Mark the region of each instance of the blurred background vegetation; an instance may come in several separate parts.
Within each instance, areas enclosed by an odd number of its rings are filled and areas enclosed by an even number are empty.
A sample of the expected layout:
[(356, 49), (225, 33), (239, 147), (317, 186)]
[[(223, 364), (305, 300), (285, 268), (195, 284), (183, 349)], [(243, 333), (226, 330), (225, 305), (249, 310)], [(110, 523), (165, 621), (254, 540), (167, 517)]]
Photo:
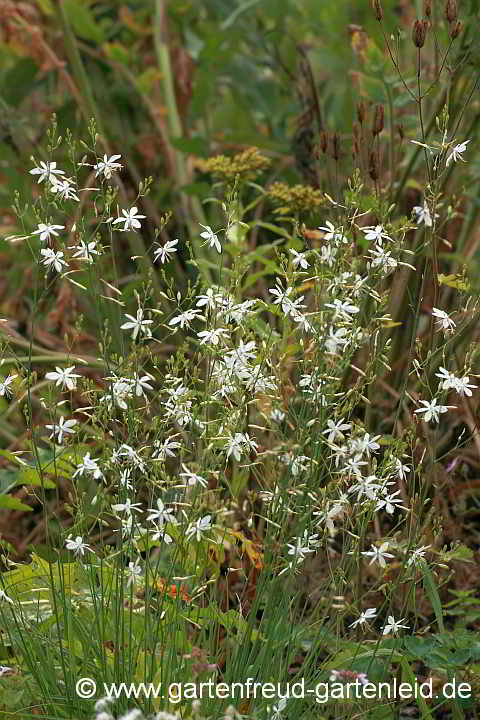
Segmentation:
[[(272, 161), (261, 182), (267, 188), (277, 181), (308, 184), (339, 199), (356, 167), (368, 190), (390, 203), (396, 201), (400, 212), (409, 216), (414, 205), (421, 203), (425, 174), (423, 152), (408, 141), (419, 138), (418, 108), (405, 86), (415, 88), (417, 51), (411, 39), (412, 24), (425, 13), (424, 0), (384, 0), (384, 23), (377, 22), (370, 0), (169, 0), (101, 0), (0, 0), (0, 204), (0, 255), (0, 314), (15, 320), (10, 335), (29, 336), (32, 260), (26, 244), (11, 245), (3, 239), (16, 232), (31, 232), (38, 222), (33, 207), (23, 208), (21, 229), (11, 207), (13, 195), (36, 198), (41, 192), (29, 172), (33, 161), (50, 159), (47, 136), (54, 112), (61, 136), (71, 131), (75, 140), (86, 139), (92, 118), (99, 136), (97, 152), (121, 153), (124, 167), (117, 201), (124, 206), (137, 202), (148, 219), (142, 235), (119, 239), (116, 249), (121, 288), (132, 292), (144, 279), (135, 277), (136, 266), (128, 260), (132, 254), (147, 255), (159, 227), (162, 241), (174, 236), (197, 243), (201, 222), (216, 226), (223, 219), (218, 206), (209, 202), (214, 178), (200, 162), (211, 155), (235, 155), (255, 145)], [(421, 58), (422, 90), (430, 89), (423, 101), (426, 135), (430, 139), (436, 134), (435, 118), (443, 106), (449, 108), (450, 124), (460, 139), (474, 137), (480, 116), (478, 97), (478, 0), (464, 0), (459, 7), (462, 24), (453, 42), (445, 17), (443, 0), (433, 0), (430, 33)], [(468, 186), (462, 168), (444, 182), (453, 206), (462, 205), (464, 221), (446, 232), (461, 238), (445, 268), (452, 271), (457, 251), (476, 264), (477, 244), (472, 232), (477, 224), (480, 173), (475, 140), (469, 145)], [(90, 313), (70, 283), (58, 282), (41, 302), (42, 323), (37, 316), (33, 339), (43, 348), (64, 351), (64, 335), (71, 329), (79, 312)], [(314, 204), (296, 210), (295, 217), (313, 228), (325, 220), (323, 208)], [(170, 272), (181, 290), (194, 269), (182, 256)], [(252, 248), (275, 238), (265, 224), (251, 237)], [(256, 204), (250, 216), (259, 221), (273, 211), (268, 202)], [(380, 104), (386, 114), (381, 134), (372, 133), (376, 109)], [(138, 185), (145, 178), (152, 178), (149, 194), (138, 199)], [(59, 165), (68, 162), (68, 143), (54, 153)], [(403, 76), (399, 75), (386, 50), (386, 37)], [(173, 217), (165, 228), (161, 217), (170, 210)], [(150, 264), (153, 280), (159, 271)]]

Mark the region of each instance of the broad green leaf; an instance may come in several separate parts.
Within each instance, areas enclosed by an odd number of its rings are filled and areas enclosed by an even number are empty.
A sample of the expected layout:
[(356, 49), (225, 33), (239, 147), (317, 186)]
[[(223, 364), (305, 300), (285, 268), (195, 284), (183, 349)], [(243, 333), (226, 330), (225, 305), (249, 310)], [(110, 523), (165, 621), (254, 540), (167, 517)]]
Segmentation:
[(103, 29), (96, 21), (90, 9), (79, 0), (63, 0), (64, 7), (67, 18), (73, 29), (76, 35), (85, 40), (93, 42), (97, 44), (102, 44), (105, 40)]
[(26, 511), (32, 511), (33, 509), (29, 506), (23, 503), (19, 500), (9, 495), (0, 495), (0, 509), (6, 509)]

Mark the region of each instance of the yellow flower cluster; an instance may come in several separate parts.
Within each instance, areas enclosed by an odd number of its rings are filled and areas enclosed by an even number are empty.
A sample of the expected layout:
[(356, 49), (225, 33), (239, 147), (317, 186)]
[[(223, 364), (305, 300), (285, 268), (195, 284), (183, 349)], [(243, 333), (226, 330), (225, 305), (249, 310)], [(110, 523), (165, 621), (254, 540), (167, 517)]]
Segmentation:
[(259, 148), (251, 147), (242, 152), (231, 157), (223, 155), (219, 155), (206, 159), (195, 159), (195, 166), (203, 172), (211, 173), (222, 177), (226, 179), (233, 179), (237, 176), (242, 176), (243, 179), (252, 178), (270, 166), (271, 160), (260, 153)]
[(267, 190), (267, 194), (275, 203), (281, 205), (275, 211), (280, 214), (311, 212), (324, 204), (325, 200), (322, 192), (310, 186), (298, 184), (293, 186), (280, 182), (274, 182)]

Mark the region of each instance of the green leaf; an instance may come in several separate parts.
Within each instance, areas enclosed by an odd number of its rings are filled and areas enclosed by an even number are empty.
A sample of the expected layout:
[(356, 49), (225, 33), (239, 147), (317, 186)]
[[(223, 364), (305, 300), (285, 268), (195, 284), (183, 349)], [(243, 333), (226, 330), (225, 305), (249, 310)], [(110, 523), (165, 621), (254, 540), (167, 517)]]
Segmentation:
[(440, 631), (444, 632), (443, 612), (439, 595), (432, 573), (428, 565), (425, 565), (423, 569), (424, 573), (423, 580), (424, 587), (435, 614), (436, 620)]
[(83, 4), (78, 0), (64, 0), (63, 3), (67, 18), (73, 29), (76, 35), (85, 40), (93, 42), (97, 44), (102, 44), (105, 40), (103, 29), (100, 26), (96, 21), (90, 9)]
[(16, 498), (9, 495), (0, 495), (0, 509), (6, 509), (26, 511), (32, 511), (33, 509)]
[(22, 58), (7, 73), (4, 79), (2, 89), (2, 94), (5, 101), (12, 106), (17, 107), (27, 95), (31, 93), (35, 84), (35, 80), (38, 70), (37, 64), (30, 58)]

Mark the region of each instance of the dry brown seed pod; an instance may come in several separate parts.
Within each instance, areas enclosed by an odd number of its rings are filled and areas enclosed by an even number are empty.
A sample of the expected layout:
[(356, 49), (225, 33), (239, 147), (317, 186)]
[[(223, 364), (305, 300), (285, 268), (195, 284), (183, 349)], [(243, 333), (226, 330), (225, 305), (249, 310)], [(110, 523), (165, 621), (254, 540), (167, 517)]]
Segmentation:
[(457, 5), (456, 0), (447, 0), (445, 7), (445, 15), (448, 22), (451, 23), (455, 22), (457, 19)]
[(422, 48), (425, 42), (426, 35), (428, 27), (428, 22), (425, 20), (419, 20), (417, 19), (414, 23), (412, 30), (412, 38), (414, 45), (418, 48)]
[(376, 19), (380, 22), (383, 18), (383, 9), (380, 0), (372, 0), (372, 5), (375, 15)]
[(463, 23), (460, 21), (455, 22), (457, 23), (453, 23), (450, 27), (450, 33), (449, 33), (452, 40), (456, 39), (459, 36), (463, 29)]
[(374, 117), (372, 129), (373, 135), (375, 136), (381, 133), (384, 128), (384, 106), (378, 103), (375, 107)]

